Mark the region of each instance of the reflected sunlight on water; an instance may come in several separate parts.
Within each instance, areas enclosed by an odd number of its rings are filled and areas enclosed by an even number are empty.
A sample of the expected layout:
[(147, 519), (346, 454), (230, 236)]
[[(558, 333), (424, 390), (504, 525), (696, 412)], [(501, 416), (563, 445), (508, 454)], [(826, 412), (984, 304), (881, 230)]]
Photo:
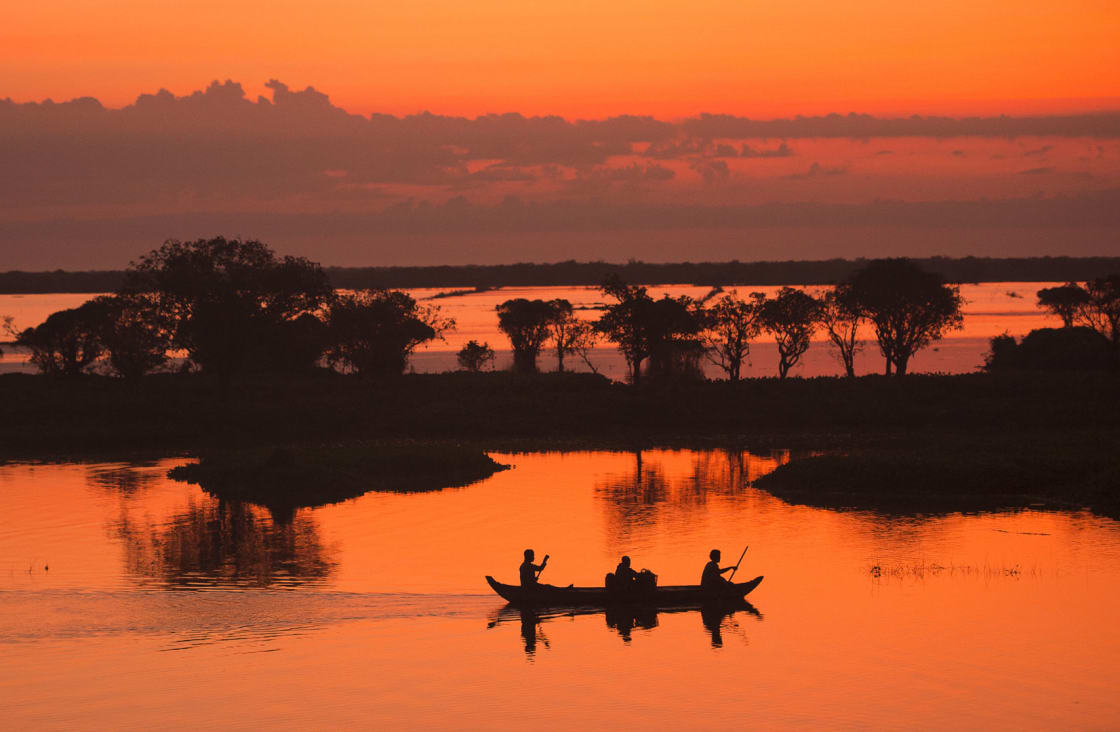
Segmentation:
[[(138, 464), (0, 464), (0, 681), (10, 728), (163, 726), (523, 728), (527, 724), (581, 727), (877, 726), (902, 727), (1109, 727), (1118, 719), (1120, 523), (1083, 512), (1009, 512), (974, 515), (890, 516), (792, 506), (751, 486), (755, 479), (800, 454), (654, 450), (494, 455), (515, 468), (465, 488), (418, 494), (373, 493), (276, 521), (265, 509), (220, 501), (164, 475), (181, 458)], [(545, 581), (596, 585), (624, 552), (659, 574), (662, 584), (694, 583), (712, 546), (731, 559), (749, 543), (742, 574), (767, 576), (746, 607), (714, 614), (692, 609), (627, 612), (557, 610), (524, 614), (506, 607), (482, 582), (486, 573), (512, 582), (523, 547), (552, 554)]]

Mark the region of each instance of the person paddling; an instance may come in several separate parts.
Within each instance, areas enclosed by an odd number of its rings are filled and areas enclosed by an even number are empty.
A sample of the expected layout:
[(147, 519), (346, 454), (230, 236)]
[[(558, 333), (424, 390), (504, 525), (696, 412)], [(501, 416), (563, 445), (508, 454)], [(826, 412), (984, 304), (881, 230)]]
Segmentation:
[(532, 587), (537, 585), (537, 577), (546, 567), (550, 555), (546, 555), (540, 565), (533, 564), (535, 554), (533, 549), (526, 549), (524, 552), (524, 560), (520, 566), (519, 570), (520, 574), (520, 583), (522, 587)]
[(730, 566), (723, 568), (719, 567), (719, 561), (721, 557), (721, 553), (717, 548), (710, 551), (710, 560), (704, 567), (701, 580), (701, 586), (706, 589), (713, 589), (727, 586), (731, 584), (728, 580), (724, 579), (721, 575), (726, 572), (733, 571), (736, 567)]

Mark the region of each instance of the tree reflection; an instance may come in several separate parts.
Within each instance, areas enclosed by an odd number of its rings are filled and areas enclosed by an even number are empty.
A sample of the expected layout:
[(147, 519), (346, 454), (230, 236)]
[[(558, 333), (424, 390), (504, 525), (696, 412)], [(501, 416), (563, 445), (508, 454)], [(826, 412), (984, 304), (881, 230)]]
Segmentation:
[(149, 487), (161, 480), (165, 474), (165, 469), (159, 466), (154, 462), (136, 462), (132, 463), (106, 464), (89, 466), (86, 473), (88, 483), (104, 489), (114, 490), (126, 495), (131, 495)]
[(703, 512), (706, 502), (713, 496), (743, 498), (754, 495), (752, 485), (755, 480), (790, 461), (789, 450), (772, 451), (765, 455), (742, 450), (722, 449), (701, 451), (677, 452), (658, 450), (633, 452), (632, 470), (606, 476), (595, 485), (596, 494), (603, 499), (608, 513), (609, 535), (621, 546), (631, 545), (634, 531), (649, 528), (662, 521), (688, 520)]
[(173, 586), (287, 586), (320, 582), (333, 571), (335, 564), (320, 538), (318, 525), (310, 511), (298, 511), (287, 521), (276, 521), (264, 510), (245, 503), (204, 499), (188, 502), (186, 509), (161, 522), (137, 521), (124, 512), (115, 530), (124, 543), (128, 571), (136, 576), (152, 578)]

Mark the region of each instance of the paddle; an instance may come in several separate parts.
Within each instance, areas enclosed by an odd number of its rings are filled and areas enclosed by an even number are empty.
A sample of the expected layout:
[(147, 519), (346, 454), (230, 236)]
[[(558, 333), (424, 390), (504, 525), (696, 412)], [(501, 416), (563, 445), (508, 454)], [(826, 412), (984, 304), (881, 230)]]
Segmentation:
[(549, 555), (546, 554), (542, 562), (542, 566), (538, 571), (535, 576), (538, 581), (540, 576), (546, 568), (548, 559), (549, 559)]
[(728, 579), (728, 583), (732, 582), (734, 576), (738, 569), (741, 562), (744, 557), (746, 552), (749, 547), (749, 544), (744, 550), (740, 557), (731, 574)]

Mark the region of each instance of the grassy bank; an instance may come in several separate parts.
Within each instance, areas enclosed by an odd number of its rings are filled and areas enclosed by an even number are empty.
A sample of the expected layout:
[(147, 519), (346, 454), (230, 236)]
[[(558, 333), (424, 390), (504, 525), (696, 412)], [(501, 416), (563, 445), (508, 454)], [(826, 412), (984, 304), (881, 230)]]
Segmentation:
[[(330, 457), (337, 475), (324, 482), (314, 475), (315, 466), (327, 460), (308, 445), (374, 443), (390, 447), (425, 442), (428, 457), (454, 444), (476, 450), (629, 449), (645, 447), (733, 447), (749, 449), (787, 448), (826, 451), (828, 456), (793, 462), (760, 484), (787, 500), (818, 505), (915, 511), (951, 510), (1042, 502), (1048, 505), (1088, 506), (1115, 516), (1120, 479), (1115, 456), (1120, 453), (1120, 379), (1108, 374), (1022, 374), (793, 379), (632, 387), (587, 374), (417, 374), (379, 383), (325, 373), (298, 379), (256, 378), (223, 388), (198, 375), (162, 375), (131, 384), (98, 376), (66, 381), (28, 375), (0, 375), (0, 459), (192, 453), (212, 456), (214, 472), (197, 474), (211, 485), (252, 483), (245, 475), (270, 475), (266, 459), (277, 444), (306, 450), (292, 473), (305, 483), (322, 481), (324, 494), (307, 500), (328, 502), (360, 487), (346, 477), (376, 473), (359, 455)], [(237, 449), (256, 455), (224, 466), (219, 453)]]
[(1087, 508), (1103, 515), (1120, 517), (1120, 452), (1115, 435), (1088, 432), (1057, 435), (996, 435), (965, 441), (953, 436), (937, 436), (922, 444), (877, 448), (858, 448), (849, 453), (809, 457), (794, 461), (757, 480), (754, 485), (790, 503), (828, 508), (868, 510), (898, 514), (916, 514), (1026, 507)]
[(493, 448), (550, 444), (619, 445), (757, 444), (778, 447), (838, 446), (913, 442), (944, 434), (1063, 434), (1071, 431), (1120, 432), (1120, 379), (1106, 374), (1024, 374), (841, 378), (769, 379), (636, 388), (586, 374), (549, 374), (527, 377), (503, 373), (413, 374), (381, 383), (328, 374), (299, 379), (253, 378), (224, 389), (196, 375), (161, 375), (133, 384), (98, 376), (69, 380), (14, 374), (0, 376), (0, 458), (144, 450), (180, 452), (216, 447), (245, 447), (361, 440), (469, 440)]
[(448, 443), (368, 444), (304, 446), (212, 452), (203, 455), (200, 461), (175, 468), (170, 472), (171, 478), (197, 484), (204, 490), (222, 499), (248, 501), (279, 511), (338, 502), (372, 491), (401, 492), (421, 492), (468, 485), (506, 468), (479, 450)]

